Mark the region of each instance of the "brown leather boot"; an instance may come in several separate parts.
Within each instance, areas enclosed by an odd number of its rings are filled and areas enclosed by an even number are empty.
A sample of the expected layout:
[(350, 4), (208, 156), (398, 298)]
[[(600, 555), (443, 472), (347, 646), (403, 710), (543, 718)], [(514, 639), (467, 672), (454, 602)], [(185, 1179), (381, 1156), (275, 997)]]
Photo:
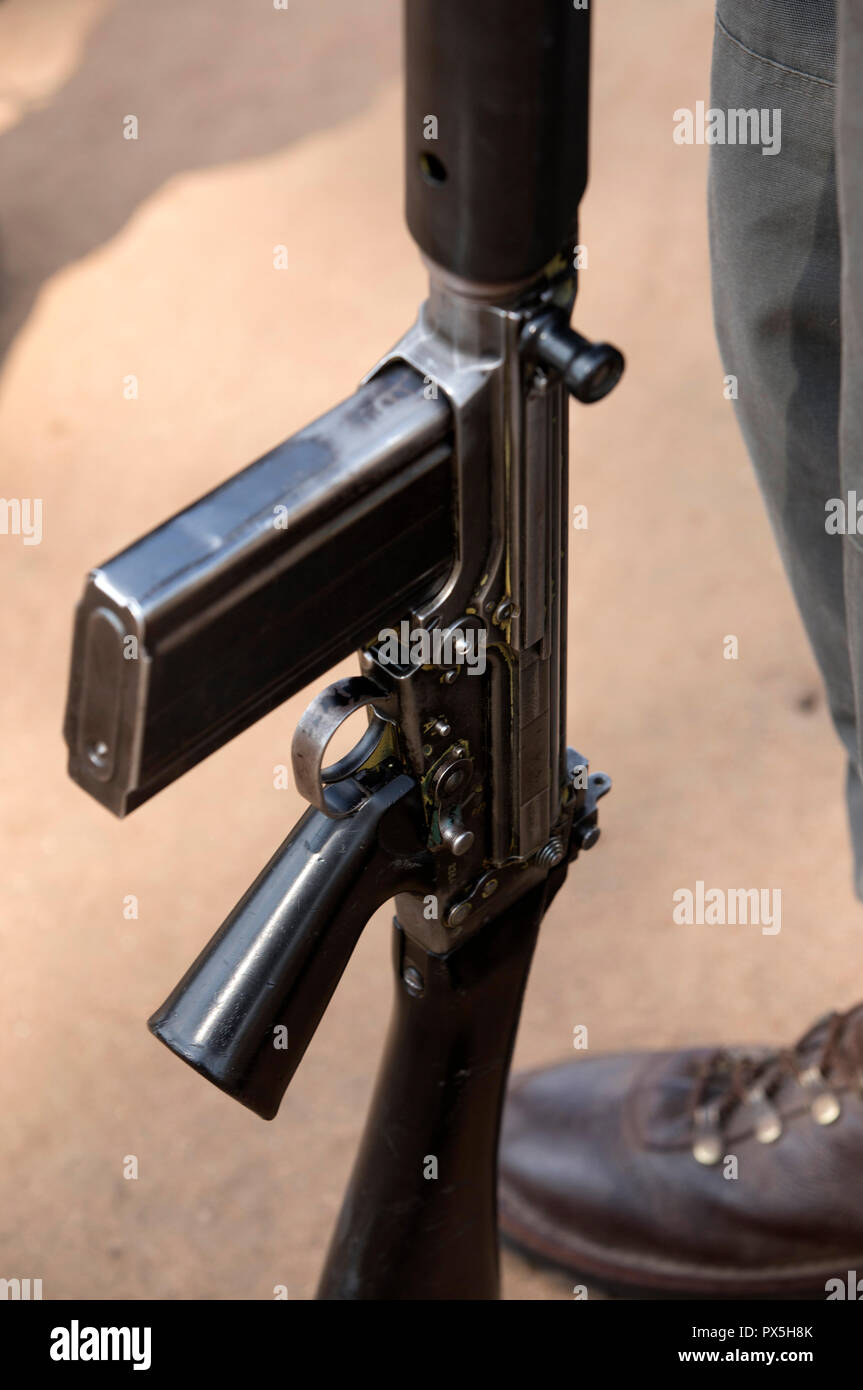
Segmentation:
[(523, 1075), (513, 1080), (504, 1120), (500, 1164), (500, 1222), (503, 1235), (534, 1256), (567, 1268), (584, 1284), (607, 1288), (628, 1297), (838, 1297), (836, 1279), (863, 1298), (863, 1004), (845, 1013), (824, 1017), (789, 1052), (692, 1050), (675, 1053), (620, 1054), (582, 1060)]

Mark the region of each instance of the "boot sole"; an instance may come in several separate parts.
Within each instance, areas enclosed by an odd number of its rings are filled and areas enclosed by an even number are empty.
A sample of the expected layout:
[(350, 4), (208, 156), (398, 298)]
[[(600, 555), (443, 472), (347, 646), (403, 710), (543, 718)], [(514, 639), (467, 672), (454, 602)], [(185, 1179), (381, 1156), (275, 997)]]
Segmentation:
[(821, 1276), (808, 1275), (796, 1282), (770, 1288), (745, 1283), (711, 1283), (710, 1276), (659, 1274), (654, 1281), (647, 1276), (633, 1276), (596, 1263), (588, 1255), (563, 1253), (544, 1243), (541, 1238), (522, 1229), (505, 1214), (499, 1226), (500, 1241), (535, 1266), (565, 1274), (579, 1283), (617, 1300), (666, 1301), (826, 1301), (825, 1282), (836, 1275), (836, 1270), (827, 1271)]

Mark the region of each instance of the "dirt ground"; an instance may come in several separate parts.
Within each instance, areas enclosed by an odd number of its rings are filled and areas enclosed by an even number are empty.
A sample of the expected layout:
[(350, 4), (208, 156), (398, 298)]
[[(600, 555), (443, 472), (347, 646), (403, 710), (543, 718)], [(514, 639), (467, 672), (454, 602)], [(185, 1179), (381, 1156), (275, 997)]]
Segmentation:
[[(121, 824), (67, 781), (61, 730), (73, 606), (87, 570), (342, 398), (411, 321), (425, 288), (423, 268), (402, 221), (399, 25), (397, 0), (291, 0), (288, 11), (225, 0), (5, 0), (0, 26), (0, 494), (44, 500), (42, 544), (0, 534), (0, 932), (0, 1277), (42, 1277), (45, 1298), (270, 1298), (275, 1284), (310, 1298), (358, 1138), (389, 1009), (388, 914), (371, 924), (275, 1123), (266, 1125), (194, 1076), (148, 1035), (144, 1024), (302, 810), (296, 793), (272, 786), (307, 695), (293, 699)], [(606, 404), (572, 412), (572, 500), (588, 507), (589, 528), (574, 533), (570, 595), (569, 740), (614, 778), (599, 849), (579, 861), (545, 924), (524, 1011), (516, 1064), (529, 1067), (572, 1055), (573, 1027), (586, 1024), (592, 1050), (746, 1040), (788, 1042), (822, 1009), (852, 1002), (863, 978), (863, 917), (852, 896), (840, 753), (732, 415), (712, 334), (705, 221), (706, 149), (673, 144), (672, 111), (707, 97), (712, 21), (709, 0), (621, 0), (597, 5), (591, 178), (581, 232), (590, 252), (576, 320), (581, 331), (619, 343), (629, 358), (626, 380)], [(782, 931), (672, 924), (671, 892), (697, 882), (782, 888)], [(505, 1298), (571, 1298), (570, 1281), (504, 1254)], [(739, 638), (739, 660), (722, 659), (725, 636)], [(138, 141), (122, 138), (127, 115), (139, 116)], [(276, 244), (288, 247), (287, 271), (272, 268)], [(128, 376), (139, 379), (138, 400), (123, 398)], [(138, 1158), (138, 1180), (123, 1177), (128, 1155)], [(128, 895), (138, 898), (138, 919), (123, 916)]]

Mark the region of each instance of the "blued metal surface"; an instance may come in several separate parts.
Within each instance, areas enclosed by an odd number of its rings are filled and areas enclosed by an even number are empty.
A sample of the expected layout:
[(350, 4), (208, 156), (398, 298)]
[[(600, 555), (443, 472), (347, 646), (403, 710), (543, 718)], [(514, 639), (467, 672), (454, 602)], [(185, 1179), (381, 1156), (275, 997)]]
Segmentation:
[(445, 398), (427, 399), (422, 378), (403, 366), (362, 388), (351, 398), (93, 572), (78, 608), (65, 727), (71, 777), (117, 815), (129, 812), (375, 634), (409, 604), (435, 587), (452, 554), (450, 418)]
[(318, 1298), (332, 1300), (477, 1300), (498, 1298), (498, 1266), (496, 1217), (496, 1157), (501, 1108), (524, 988), (547, 895), (543, 882), (462, 947), (443, 957), (426, 953), (396, 926), (394, 934), (395, 1001), (391, 1026), (361, 1146), (323, 1272)]
[(445, 270), (475, 282), (521, 283), (536, 275), (575, 237), (577, 207), (586, 183), (590, 8), (576, 9), (570, 0), (405, 0), (406, 105), (405, 109), (406, 205), (408, 227), (424, 254)]
[[(320, 693), (302, 715), (295, 731), (292, 743), (292, 766), (296, 788), (312, 806), (334, 818), (342, 818), (351, 814), (362, 798), (363, 792), (357, 783), (359, 800), (345, 802), (337, 797), (337, 789), (329, 791), (327, 783), (338, 783), (353, 776), (380, 743), (385, 729), (383, 722), (375, 716), (371, 707), (385, 697), (386, 693), (381, 686), (363, 677), (353, 676), (337, 681)], [(339, 727), (356, 712), (367, 707), (372, 716), (368, 730), (353, 752), (332, 765), (323, 768), (323, 760), (327, 746)]]
[[(473, 913), (476, 883), (498, 869), (502, 893), (524, 892), (528, 878), (549, 866), (536, 860), (553, 831), (568, 842), (565, 755), (565, 625), (567, 525), (567, 400), (561, 379), (522, 359), (526, 326), (536, 315), (567, 314), (574, 294), (574, 277), (562, 273), (552, 284), (504, 308), (455, 291), (450, 277), (434, 280), (418, 321), (383, 362), (406, 361), (448, 396), (453, 421), (457, 547), (454, 564), (440, 589), (410, 615), (410, 625), (436, 632), (471, 624), (484, 639), (487, 660), (485, 672), (455, 671), (449, 685), (438, 668), (384, 668), (374, 645), (362, 655), (365, 675), (393, 689), (392, 711), (404, 763), (424, 789), (429, 820), (438, 912), (430, 918), (422, 899), (399, 898), (396, 912), (405, 931), (432, 952), (451, 950), (456, 932), (463, 937), (479, 930), (489, 913)], [(434, 792), (435, 776), (456, 742), (466, 747), (474, 772), (465, 794), (447, 808), (447, 822), (474, 837), (458, 856), (452, 853), (452, 835), (443, 835)], [(444, 740), (434, 734), (441, 719), (451, 732)], [(470, 913), (453, 909), (470, 902)]]

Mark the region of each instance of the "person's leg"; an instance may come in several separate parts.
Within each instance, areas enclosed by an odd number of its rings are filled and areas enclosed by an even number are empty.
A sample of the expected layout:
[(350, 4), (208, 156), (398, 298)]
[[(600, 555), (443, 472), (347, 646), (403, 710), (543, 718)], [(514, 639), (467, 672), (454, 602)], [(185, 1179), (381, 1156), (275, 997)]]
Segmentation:
[[(839, 429), (841, 496), (847, 501), (851, 492), (863, 504), (863, 10), (857, 0), (838, 0), (838, 96), (835, 131), (836, 139), (838, 199), (842, 249), (841, 299), (842, 341), (841, 402)], [(842, 538), (849, 647), (854, 682), (859, 766), (863, 763), (863, 508), (859, 530)], [(851, 774), (849, 781), (849, 798), (856, 851), (858, 893), (861, 893), (863, 850), (863, 784)]]
[(715, 326), (725, 371), (738, 379), (737, 416), (768, 510), (791, 585), (825, 683), (833, 719), (849, 755), (847, 791), (858, 894), (863, 895), (863, 786), (859, 774), (857, 710), (849, 649), (841, 537), (827, 533), (825, 502), (841, 495), (839, 452), (840, 345), (840, 248), (834, 144), (835, 0), (811, 0), (802, 6), (779, 0), (753, 5), (750, 0), (718, 0), (711, 105), (724, 110), (751, 109), (781, 111), (781, 143), (777, 155), (763, 155), (758, 145), (716, 144), (710, 151), (709, 220)]
[[(592, 1282), (623, 1290), (728, 1296), (800, 1294), (823, 1299), (829, 1279), (853, 1268), (863, 1245), (863, 1216), (851, 1193), (863, 1158), (863, 1006), (817, 1024), (790, 1054), (763, 1054), (746, 1063), (710, 1050), (615, 1056), (571, 1063), (515, 1079), (505, 1117), (501, 1153), (500, 1209), (503, 1234)], [(711, 151), (710, 210), (715, 319), (725, 371), (738, 379), (737, 411), (799, 607), (824, 678), (833, 717), (849, 755), (848, 792), (860, 895), (863, 888), (863, 798), (858, 741), (863, 708), (863, 540), (827, 533), (825, 504), (856, 486), (863, 501), (863, 211), (860, 179), (863, 168), (863, 14), (856, 0), (842, 0), (842, 75), (848, 66), (855, 85), (841, 88), (838, 125), (839, 205), (834, 137), (834, 7), (831, 0), (719, 0), (711, 104), (723, 110), (781, 112), (781, 150), (769, 155), (753, 144), (717, 145)], [(840, 292), (840, 217), (845, 250)]]

